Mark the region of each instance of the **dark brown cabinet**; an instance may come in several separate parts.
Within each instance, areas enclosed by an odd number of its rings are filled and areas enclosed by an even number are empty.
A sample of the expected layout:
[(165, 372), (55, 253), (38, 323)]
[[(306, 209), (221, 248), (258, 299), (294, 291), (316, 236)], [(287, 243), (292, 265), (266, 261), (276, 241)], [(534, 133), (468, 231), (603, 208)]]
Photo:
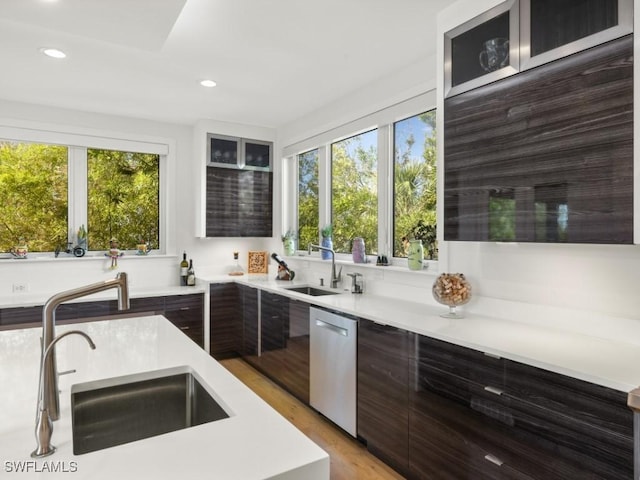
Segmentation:
[(263, 290), (259, 292), (260, 300), (260, 353), (255, 362), (256, 367), (274, 381), (305, 403), (309, 403), (309, 304)]
[(191, 294), (189, 295), (178, 295), (165, 297), (165, 305), (164, 316), (181, 330), (198, 345), (204, 349), (204, 326), (203, 322), (204, 314), (204, 294)]
[[(163, 315), (173, 323), (202, 348), (204, 348), (204, 295), (199, 293), (181, 295), (135, 298), (130, 299), (130, 308), (125, 311), (118, 310), (117, 301), (111, 300), (66, 303), (58, 306), (56, 310), (56, 322), (60, 324), (104, 319), (120, 316), (130, 316), (134, 314)], [(33, 307), (0, 309), (0, 329), (7, 328), (16, 328), (37, 327), (42, 325), (42, 316), (43, 306)]]
[(627, 36), (444, 100), (444, 236), (445, 240), (574, 243), (631, 244), (633, 237), (633, 37)]
[(246, 361), (255, 366), (258, 366), (259, 344), (260, 326), (259, 313), (259, 289), (249, 287), (242, 285), (238, 285), (238, 290), (241, 307), (241, 312), (240, 317), (242, 324), (241, 355)]
[(358, 324), (357, 403), (357, 429), (358, 437), (365, 442), (369, 451), (383, 460), (403, 475), (408, 473), (409, 459), (409, 361), (413, 347), (414, 334), (391, 326), (380, 325), (368, 320), (360, 319)]
[(241, 305), (238, 287), (235, 283), (210, 284), (210, 354), (218, 360), (236, 357), (241, 350), (242, 336)]
[(411, 376), (415, 381), (410, 395), (409, 446), (410, 477), (430, 479), (579, 479), (583, 478), (619, 480), (633, 478), (633, 421), (631, 412), (626, 408), (626, 394), (582, 381), (422, 336), (418, 336)]
[(231, 169), (214, 167), (207, 167), (206, 174), (206, 237), (272, 237), (273, 174), (269, 171)]

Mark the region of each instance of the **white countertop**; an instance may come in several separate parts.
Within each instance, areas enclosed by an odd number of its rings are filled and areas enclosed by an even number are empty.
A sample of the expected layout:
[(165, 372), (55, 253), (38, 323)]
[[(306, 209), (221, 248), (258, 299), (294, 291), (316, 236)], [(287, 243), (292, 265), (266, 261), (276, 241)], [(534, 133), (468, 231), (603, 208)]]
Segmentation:
[[(467, 312), (462, 319), (443, 319), (439, 314), (447, 312), (447, 307), (433, 307), (423, 304), (367, 294), (355, 295), (347, 292), (336, 295), (313, 297), (305, 294), (287, 291), (286, 287), (295, 286), (297, 282), (284, 282), (262, 276), (242, 276), (231, 280), (242, 284), (271, 291), (317, 305), (438, 339), (569, 376), (624, 392), (629, 392), (640, 385), (640, 346), (633, 343), (605, 339), (564, 330), (490, 317)], [(229, 281), (229, 277), (222, 276), (208, 279), (213, 283)]]
[[(69, 336), (57, 344), (58, 372), (76, 368), (76, 373), (60, 376), (61, 419), (54, 423), (52, 442), (58, 449), (54, 455), (35, 461), (29, 457), (35, 446), (34, 429), (38, 380), (41, 328), (0, 331), (0, 473), (14, 473), (20, 462), (34, 462), (21, 465), (31, 473), (22, 473), (19, 478), (69, 478), (69, 470), (74, 468), (73, 479), (154, 479), (199, 478), (248, 480), (269, 478), (325, 480), (329, 478), (329, 456), (257, 396), (162, 316), (149, 316), (58, 326), (56, 334), (73, 329), (82, 330), (92, 337), (98, 348), (92, 352), (80, 336)], [(71, 384), (184, 365), (190, 366), (218, 396), (227, 408), (230, 418), (82, 455), (73, 455), (70, 404)], [(39, 472), (53, 466), (68, 469), (61, 473)]]

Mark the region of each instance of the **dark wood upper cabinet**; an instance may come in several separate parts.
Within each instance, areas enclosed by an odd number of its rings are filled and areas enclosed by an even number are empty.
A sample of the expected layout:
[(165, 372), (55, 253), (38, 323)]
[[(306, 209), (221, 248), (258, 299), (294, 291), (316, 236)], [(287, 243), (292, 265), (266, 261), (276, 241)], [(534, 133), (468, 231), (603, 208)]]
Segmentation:
[(630, 35), (446, 99), (444, 106), (444, 238), (448, 240), (623, 244), (633, 244), (633, 37)]
[(449, 97), (504, 78), (627, 35), (633, 32), (633, 0), (507, 0), (446, 32), (444, 36), (444, 96)]
[(207, 171), (206, 188), (206, 237), (272, 237), (273, 173), (267, 171), (230, 169), (213, 167), (206, 167)]

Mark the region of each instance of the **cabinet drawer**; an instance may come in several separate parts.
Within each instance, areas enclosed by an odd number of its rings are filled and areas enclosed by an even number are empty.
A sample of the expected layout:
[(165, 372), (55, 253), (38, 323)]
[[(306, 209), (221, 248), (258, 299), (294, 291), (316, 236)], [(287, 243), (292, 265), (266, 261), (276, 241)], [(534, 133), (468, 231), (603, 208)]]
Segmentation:
[(417, 344), (416, 357), (419, 372), (423, 369), (433, 375), (441, 374), (445, 378), (457, 378), (462, 386), (465, 381), (474, 383), (480, 386), (500, 389), (504, 388), (504, 374), (505, 364), (502, 358), (491, 356), (479, 351), (423, 336), (419, 336)]
[(597, 474), (587, 465), (565, 456), (563, 451), (554, 450), (551, 444), (540, 446), (523, 437), (512, 427), (464, 406), (427, 391), (412, 392), (410, 414), (409, 441), (410, 477), (433, 480), (487, 479), (496, 480), (528, 479), (547, 480), (622, 478), (626, 477), (605, 476)]
[(165, 310), (171, 311), (180, 310), (187, 310), (192, 309), (203, 308), (203, 294), (188, 294), (186, 295), (179, 295), (169, 296), (165, 297)]

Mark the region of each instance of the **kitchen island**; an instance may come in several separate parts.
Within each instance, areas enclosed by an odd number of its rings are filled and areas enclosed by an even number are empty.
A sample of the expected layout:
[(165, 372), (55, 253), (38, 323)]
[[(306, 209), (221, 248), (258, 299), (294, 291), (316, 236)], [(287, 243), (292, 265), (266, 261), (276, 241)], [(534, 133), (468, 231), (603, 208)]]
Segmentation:
[[(329, 479), (329, 456), (184, 335), (181, 331), (161, 316), (144, 316), (58, 326), (56, 334), (77, 328), (91, 336), (97, 347), (94, 351), (89, 349), (84, 339), (71, 335), (57, 344), (58, 371), (77, 370), (60, 378), (61, 419), (54, 423), (52, 442), (58, 449), (53, 455), (35, 461), (29, 457), (35, 446), (34, 429), (39, 366), (41, 328), (0, 331), (0, 468), (3, 473), (23, 472), (19, 478), (77, 478), (108, 479), (151, 478), (155, 480), (181, 478), (242, 479)], [(206, 384), (229, 415), (229, 418), (81, 455), (73, 455), (70, 394), (71, 386), (78, 383), (179, 366), (190, 366)]]

